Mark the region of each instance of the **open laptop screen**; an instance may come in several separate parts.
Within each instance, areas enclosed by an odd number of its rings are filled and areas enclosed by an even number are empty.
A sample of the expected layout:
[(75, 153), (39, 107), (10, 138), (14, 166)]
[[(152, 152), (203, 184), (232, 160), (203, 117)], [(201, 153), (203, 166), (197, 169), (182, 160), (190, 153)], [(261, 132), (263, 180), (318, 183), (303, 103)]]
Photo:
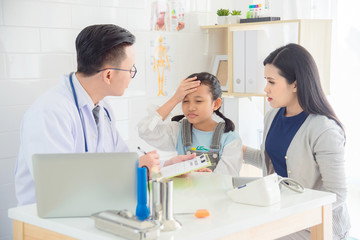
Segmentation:
[(96, 212), (113, 209), (118, 210), (127, 209), (135, 214), (136, 202), (136, 171), (138, 155), (133, 152), (128, 152), (124, 153), (83, 153), (61, 154), (33, 154), (34, 179), (38, 213), (39, 217), (76, 217), (89, 216)]

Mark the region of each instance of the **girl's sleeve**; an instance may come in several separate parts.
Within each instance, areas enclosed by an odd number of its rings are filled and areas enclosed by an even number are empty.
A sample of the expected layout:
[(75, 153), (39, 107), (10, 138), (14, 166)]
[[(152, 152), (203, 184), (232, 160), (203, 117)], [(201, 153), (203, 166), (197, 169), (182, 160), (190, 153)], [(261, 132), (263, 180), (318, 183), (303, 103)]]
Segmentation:
[(163, 121), (161, 116), (157, 112), (155, 108), (149, 109), (149, 113), (145, 118), (141, 119), (137, 126), (138, 126), (138, 132), (140, 137), (149, 144), (163, 151), (172, 151), (176, 150), (176, 145), (179, 132), (179, 128), (180, 124), (179, 122), (171, 122)]
[(225, 146), (224, 146), (220, 161), (219, 161), (217, 166), (213, 172), (218, 173), (230, 175), (234, 177), (239, 177), (239, 175), (242, 165), (242, 142), (240, 138), (239, 138), (232, 141)]

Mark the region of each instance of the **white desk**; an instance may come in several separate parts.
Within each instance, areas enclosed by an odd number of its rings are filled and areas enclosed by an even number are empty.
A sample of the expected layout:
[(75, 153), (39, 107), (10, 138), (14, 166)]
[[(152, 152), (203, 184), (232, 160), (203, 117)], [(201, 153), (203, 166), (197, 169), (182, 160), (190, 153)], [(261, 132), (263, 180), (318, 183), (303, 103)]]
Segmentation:
[[(331, 204), (336, 198), (335, 194), (307, 189), (302, 195), (286, 189), (282, 190), (282, 202), (269, 207), (259, 207), (235, 203), (231, 201), (225, 193), (231, 184), (230, 180), (207, 175), (192, 173), (189, 179), (177, 179), (174, 185), (174, 212), (186, 212), (206, 207), (210, 212), (210, 218), (198, 219), (190, 215), (175, 216), (184, 225), (180, 230), (172, 232), (161, 232), (160, 239), (229, 239), (272, 239), (292, 233), (311, 226), (312, 239), (332, 239), (332, 217)], [(14, 239), (32, 239), (30, 235), (37, 236), (37, 239), (75, 239), (100, 240), (121, 239), (120, 237), (95, 229), (93, 220), (89, 218), (62, 218), (44, 219), (37, 217), (36, 205), (28, 205), (20, 207), (9, 209), (8, 214), (10, 218), (14, 220)]]

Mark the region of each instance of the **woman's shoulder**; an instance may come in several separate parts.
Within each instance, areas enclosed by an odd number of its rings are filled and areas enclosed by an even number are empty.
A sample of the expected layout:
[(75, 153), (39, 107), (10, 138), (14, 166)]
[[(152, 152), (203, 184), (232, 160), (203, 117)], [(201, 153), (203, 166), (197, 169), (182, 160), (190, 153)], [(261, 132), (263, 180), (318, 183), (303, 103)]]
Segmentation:
[(317, 114), (310, 114), (307, 118), (304, 123), (306, 131), (315, 136), (319, 136), (327, 132), (336, 133), (336, 135), (341, 135), (343, 137), (344, 133), (341, 127), (332, 119), (326, 116)]
[(340, 128), (336, 122), (332, 119), (326, 116), (318, 114), (309, 114), (308, 117), (308, 127), (315, 128), (313, 129), (318, 129), (321, 131), (331, 128)]

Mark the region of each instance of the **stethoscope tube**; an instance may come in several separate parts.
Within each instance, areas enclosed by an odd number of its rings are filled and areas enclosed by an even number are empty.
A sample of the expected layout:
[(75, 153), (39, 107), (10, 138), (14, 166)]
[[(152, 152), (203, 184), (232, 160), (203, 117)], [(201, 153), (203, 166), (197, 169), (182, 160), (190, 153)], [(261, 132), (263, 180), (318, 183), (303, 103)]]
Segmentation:
[[(84, 120), (79, 107), (77, 96), (73, 82), (72, 77), (72, 76), (74, 73), (75, 72), (71, 72), (69, 76), (69, 80), (72, 91), (72, 92), (74, 99), (75, 104), (79, 114), (83, 130), (84, 141), (85, 147), (85, 152), (88, 152), (87, 139), (86, 140), (85, 125)], [(104, 109), (111, 123), (111, 118), (109, 113), (107, 109), (104, 106)]]

